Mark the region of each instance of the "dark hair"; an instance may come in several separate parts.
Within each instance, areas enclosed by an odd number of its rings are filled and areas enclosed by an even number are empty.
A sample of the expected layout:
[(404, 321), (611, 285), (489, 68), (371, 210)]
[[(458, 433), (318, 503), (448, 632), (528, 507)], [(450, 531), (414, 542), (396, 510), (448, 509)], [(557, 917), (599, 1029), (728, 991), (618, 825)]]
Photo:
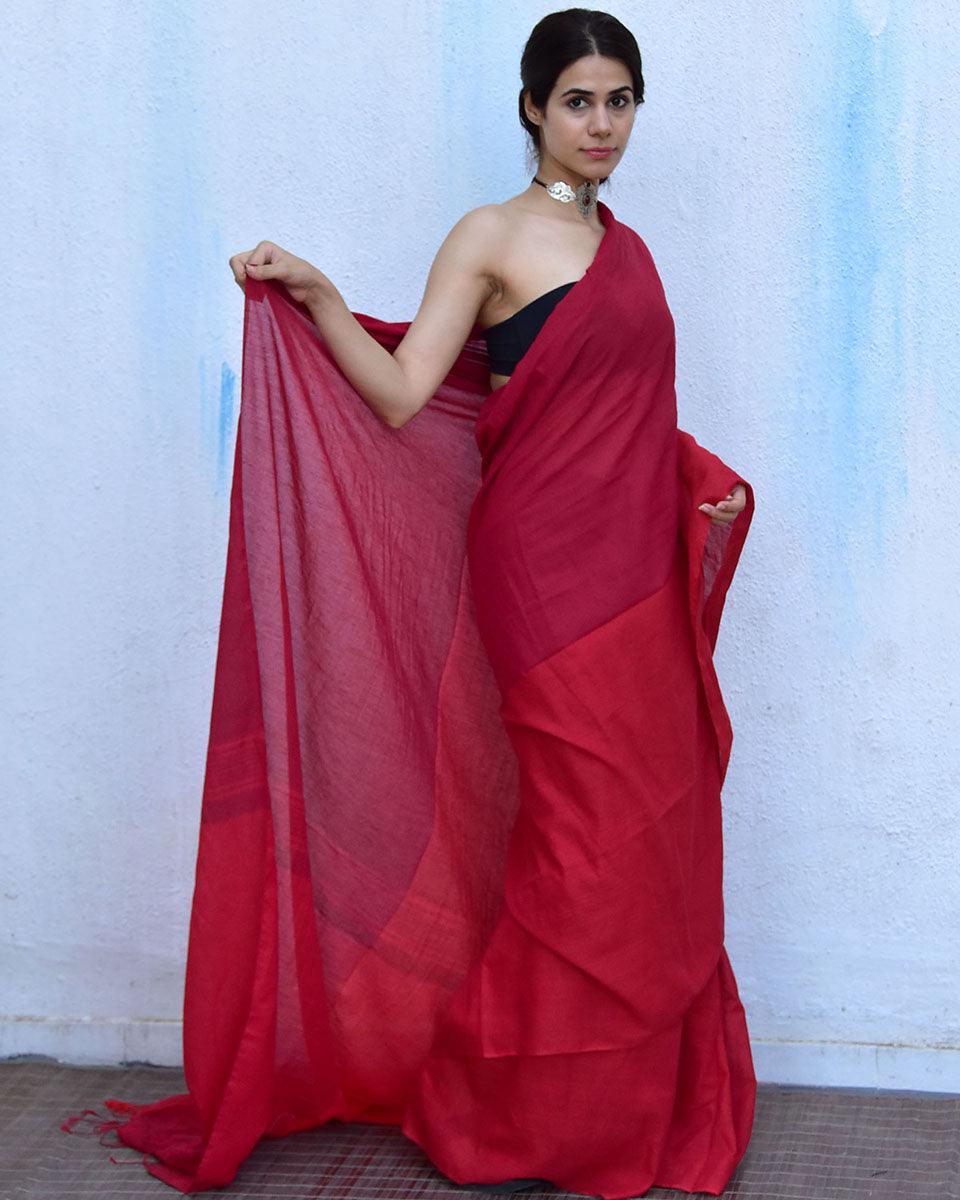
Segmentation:
[(605, 12), (579, 8), (573, 8), (548, 14), (537, 23), (528, 38), (522, 53), (520, 71), (522, 83), (519, 95), (519, 115), (521, 123), (531, 137), (536, 151), (540, 150), (540, 128), (527, 117), (524, 106), (524, 92), (529, 91), (532, 104), (543, 110), (560, 73), (570, 64), (587, 55), (598, 54), (622, 61), (630, 73), (634, 92), (635, 107), (643, 102), (644, 87), (640, 52), (633, 34), (615, 17)]

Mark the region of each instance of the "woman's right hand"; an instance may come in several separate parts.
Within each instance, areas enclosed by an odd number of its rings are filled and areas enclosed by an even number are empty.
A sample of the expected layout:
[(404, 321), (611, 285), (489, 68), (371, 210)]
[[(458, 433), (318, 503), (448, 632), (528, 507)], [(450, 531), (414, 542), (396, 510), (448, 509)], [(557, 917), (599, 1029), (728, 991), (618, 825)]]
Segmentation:
[(269, 241), (261, 241), (253, 250), (236, 254), (230, 258), (229, 263), (237, 284), (244, 290), (246, 278), (264, 279), (273, 278), (282, 283), (295, 301), (306, 303), (314, 295), (330, 284), (329, 279), (313, 265)]

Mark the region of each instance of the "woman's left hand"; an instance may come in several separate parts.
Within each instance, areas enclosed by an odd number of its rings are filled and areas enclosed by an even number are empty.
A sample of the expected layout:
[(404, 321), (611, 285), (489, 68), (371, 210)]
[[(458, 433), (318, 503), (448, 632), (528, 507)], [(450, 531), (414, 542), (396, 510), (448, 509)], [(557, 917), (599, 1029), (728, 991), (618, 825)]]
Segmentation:
[(710, 516), (713, 524), (726, 525), (732, 523), (736, 516), (746, 506), (746, 491), (742, 484), (737, 484), (727, 496), (714, 505), (705, 502), (699, 505), (700, 510)]

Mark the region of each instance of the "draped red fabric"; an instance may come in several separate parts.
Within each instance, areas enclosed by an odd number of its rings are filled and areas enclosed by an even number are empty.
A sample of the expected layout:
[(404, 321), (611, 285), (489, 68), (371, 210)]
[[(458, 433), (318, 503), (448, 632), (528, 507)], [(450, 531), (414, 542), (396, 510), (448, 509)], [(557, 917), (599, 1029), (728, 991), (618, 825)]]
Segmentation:
[[(183, 1193), (226, 1185), (258, 1141), (334, 1120), (394, 1123), (454, 1182), (533, 1177), (612, 1200), (659, 1186), (721, 1194), (752, 1131), (756, 1084), (742, 1003), (724, 944), (721, 801), (732, 731), (712, 661), (722, 609), (754, 511), (751, 485), (676, 425), (673, 319), (646, 243), (601, 203), (604, 234), (591, 267), (555, 308), (507, 385), (490, 393), (485, 348), (476, 328), (434, 398), (401, 430), (381, 423), (342, 374), (307, 312), (275, 282), (246, 282), (242, 385), (225, 582), (183, 1006), (186, 1092), (146, 1106), (107, 1102), (131, 1116), (117, 1130), (124, 1142), (157, 1157), (147, 1169)], [(723, 497), (740, 481), (748, 505), (729, 526), (715, 526), (697, 505)], [(354, 314), (381, 345), (394, 349), (408, 326)]]

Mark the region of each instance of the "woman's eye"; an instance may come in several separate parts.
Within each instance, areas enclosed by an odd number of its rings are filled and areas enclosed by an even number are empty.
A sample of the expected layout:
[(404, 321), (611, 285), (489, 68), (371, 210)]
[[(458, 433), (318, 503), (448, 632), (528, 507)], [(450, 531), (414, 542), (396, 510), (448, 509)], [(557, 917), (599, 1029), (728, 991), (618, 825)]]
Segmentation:
[[(573, 108), (578, 111), (580, 102), (586, 103), (585, 98), (577, 96), (571, 99), (568, 103), (568, 107)], [(622, 103), (615, 103), (615, 108), (624, 108), (627, 104), (627, 98), (621, 95), (613, 98), (613, 101), (618, 101)]]

